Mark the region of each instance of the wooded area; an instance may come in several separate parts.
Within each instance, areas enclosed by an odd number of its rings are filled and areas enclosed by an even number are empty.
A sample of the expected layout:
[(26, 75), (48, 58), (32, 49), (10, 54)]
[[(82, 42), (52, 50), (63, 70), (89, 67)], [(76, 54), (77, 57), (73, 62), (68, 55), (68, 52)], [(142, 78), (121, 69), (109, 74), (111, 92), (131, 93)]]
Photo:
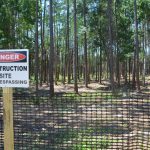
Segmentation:
[(30, 52), (30, 81), (35, 84), (37, 90), (44, 83), (49, 84), (51, 95), (54, 95), (54, 84), (62, 83), (65, 84), (74, 84), (74, 91), (78, 94), (78, 83), (81, 82), (87, 87), (90, 82), (95, 81), (101, 84), (105, 80), (109, 79), (111, 91), (113, 91), (122, 84), (127, 85), (131, 85), (133, 89), (140, 91), (140, 86), (146, 84), (145, 77), (150, 75), (150, 0), (0, 0), (0, 16), (1, 20), (0, 25), (0, 49), (16, 49), (27, 48)]

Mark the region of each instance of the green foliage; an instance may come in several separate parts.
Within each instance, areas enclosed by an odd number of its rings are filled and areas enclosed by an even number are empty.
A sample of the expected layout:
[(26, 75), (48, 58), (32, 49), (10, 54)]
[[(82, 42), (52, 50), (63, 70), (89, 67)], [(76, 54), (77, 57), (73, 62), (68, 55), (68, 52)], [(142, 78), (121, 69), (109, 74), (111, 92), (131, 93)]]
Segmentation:
[[(86, 33), (87, 39), (87, 49), (88, 63), (91, 64), (88, 69), (91, 74), (92, 67), (95, 75), (96, 67), (100, 66), (100, 52), (102, 52), (101, 60), (103, 69), (103, 62), (107, 62), (108, 58), (109, 38), (108, 30), (109, 25), (108, 16), (108, 1), (104, 0), (86, 0), (86, 7), (84, 7), (84, 0), (77, 0), (77, 25), (78, 47), (78, 69), (83, 70), (84, 66), (84, 33)], [(0, 0), (0, 16), (1, 20), (0, 25), (0, 49), (17, 48), (29, 48), (32, 52), (35, 48), (35, 32), (36, 10), (36, 0)], [(134, 52), (134, 39), (135, 35), (134, 16), (134, 5), (133, 0), (113, 0), (112, 3), (112, 46), (114, 58), (114, 61), (119, 60), (120, 63), (127, 61), (129, 58), (133, 58)], [(59, 0), (53, 2), (54, 14), (54, 43), (55, 41), (54, 47), (57, 54), (58, 59), (57, 63), (55, 67), (57, 66), (57, 72), (59, 69), (59, 77), (63, 75), (62, 71), (66, 66), (65, 72), (65, 76), (67, 76), (68, 66), (70, 65), (65, 64), (71, 57), (72, 59), (74, 44), (74, 16), (73, 1), (69, 0), (69, 35), (65, 35), (68, 33), (67, 26), (67, 0)], [(43, 48), (47, 56), (48, 57), (44, 60), (48, 62), (49, 56), (49, 45), (50, 41), (49, 30), (49, 12), (48, 1), (46, 1), (46, 8), (44, 11), (44, 0), (41, 1), (39, 0), (39, 9), (38, 16), (39, 34), (38, 38), (39, 53), (40, 58), (42, 54), (42, 50)], [(148, 43), (150, 31), (149, 28), (150, 4), (150, 0), (137, 0), (137, 13), (139, 27), (138, 36), (140, 40), (139, 45), (140, 47), (143, 43), (143, 38), (146, 40), (145, 45)], [(144, 56), (144, 49), (140, 48), (140, 61)], [(71, 74), (73, 71), (73, 60), (70, 60), (71, 69)], [(69, 51), (66, 47), (68, 38), (69, 40)], [(42, 30), (43, 26), (45, 30), (43, 37), (42, 36)], [(84, 15), (86, 19), (86, 26), (84, 23)], [(35, 61), (31, 60), (34, 62), (30, 63), (34, 66)], [(40, 59), (40, 63), (38, 64), (42, 65), (41, 60), (43, 59)], [(103, 71), (102, 77), (106, 71)], [(48, 73), (48, 67), (46, 67), (47, 71)], [(45, 17), (43, 16), (45, 11)], [(83, 72), (80, 74), (84, 74), (84, 70)]]
[[(27, 48), (32, 47), (33, 43), (30, 41), (33, 41), (29, 35), (27, 37), (27, 30), (29, 33), (32, 29), (33, 30), (35, 19), (35, 0), (19, 0), (21, 1), (13, 0), (7, 0), (3, 1), (4, 0), (0, 1), (0, 16), (1, 20), (0, 25), (0, 48), (11, 48), (14, 44), (15, 48), (18, 42), (19, 44), (18, 43), (18, 47), (22, 47)], [(21, 41), (19, 42), (17, 41)], [(31, 36), (31, 33), (30, 34)], [(26, 46), (23, 46), (24, 45)]]
[(20, 10), (22, 10), (22, 17), (27, 24), (29, 24), (34, 25), (35, 21), (36, 11), (35, 7), (36, 5), (36, 0), (22, 0), (20, 6)]

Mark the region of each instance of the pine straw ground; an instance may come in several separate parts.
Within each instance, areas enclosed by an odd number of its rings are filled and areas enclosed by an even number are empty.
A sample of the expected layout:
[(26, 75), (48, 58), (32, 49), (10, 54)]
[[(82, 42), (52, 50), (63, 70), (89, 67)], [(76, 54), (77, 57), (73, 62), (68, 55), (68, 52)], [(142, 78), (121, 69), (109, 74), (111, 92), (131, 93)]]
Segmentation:
[[(90, 82), (92, 83), (88, 84), (88, 88), (87, 88), (83, 85), (84, 84), (80, 82), (79, 81), (78, 86), (79, 93), (86, 92), (104, 92), (109, 90), (109, 88), (110, 84), (108, 80), (102, 80), (102, 84), (95, 82)], [(72, 84), (67, 84), (57, 83), (59, 84), (55, 85), (54, 84), (55, 92), (73, 92), (74, 90), (74, 85)], [(145, 79), (145, 85), (144, 87), (142, 82), (141, 84), (141, 92), (148, 94), (150, 94), (150, 76), (146, 76)], [(115, 90), (123, 92), (124, 91), (128, 91), (130, 90), (128, 86), (124, 87), (123, 81), (121, 81), (121, 87)], [(39, 87), (40, 90), (49, 90), (49, 88), (47, 84), (43, 84), (42, 87)], [(32, 89), (34, 89), (33, 87)]]

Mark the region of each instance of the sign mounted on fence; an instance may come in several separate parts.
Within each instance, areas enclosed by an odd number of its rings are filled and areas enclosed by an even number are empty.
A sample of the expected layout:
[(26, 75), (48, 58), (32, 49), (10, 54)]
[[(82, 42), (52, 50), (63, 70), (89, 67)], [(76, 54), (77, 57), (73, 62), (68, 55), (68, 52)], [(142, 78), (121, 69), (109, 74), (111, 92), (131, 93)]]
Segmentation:
[(29, 87), (29, 53), (27, 49), (10, 49), (6, 50), (0, 50), (0, 87), (22, 87), (26, 88)]

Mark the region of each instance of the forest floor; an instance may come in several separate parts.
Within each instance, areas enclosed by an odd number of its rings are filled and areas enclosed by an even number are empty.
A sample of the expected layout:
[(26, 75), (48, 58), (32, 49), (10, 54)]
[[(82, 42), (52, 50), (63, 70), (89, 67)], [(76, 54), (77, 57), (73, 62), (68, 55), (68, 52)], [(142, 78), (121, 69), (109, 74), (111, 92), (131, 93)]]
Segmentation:
[[(95, 81), (91, 81), (89, 85), (88, 83), (88, 88), (86, 88), (84, 84), (80, 82), (78, 84), (78, 89), (79, 93), (86, 92), (97, 92), (108, 91), (110, 90), (109, 85), (110, 87), (110, 84), (108, 80), (102, 80), (102, 83), (101, 84)], [(74, 84), (65, 84), (59, 83), (56, 85), (54, 85), (55, 92), (74, 92)], [(143, 92), (149, 94), (150, 94), (150, 76), (146, 76), (145, 82), (145, 86), (142, 85), (144, 84), (141, 84), (141, 92)], [(123, 81), (121, 81), (121, 86), (115, 90), (122, 92), (127, 91), (129, 91), (131, 88), (128, 86), (124, 86)], [(38, 89), (43, 90), (49, 90), (49, 86), (46, 84), (44, 84)]]

